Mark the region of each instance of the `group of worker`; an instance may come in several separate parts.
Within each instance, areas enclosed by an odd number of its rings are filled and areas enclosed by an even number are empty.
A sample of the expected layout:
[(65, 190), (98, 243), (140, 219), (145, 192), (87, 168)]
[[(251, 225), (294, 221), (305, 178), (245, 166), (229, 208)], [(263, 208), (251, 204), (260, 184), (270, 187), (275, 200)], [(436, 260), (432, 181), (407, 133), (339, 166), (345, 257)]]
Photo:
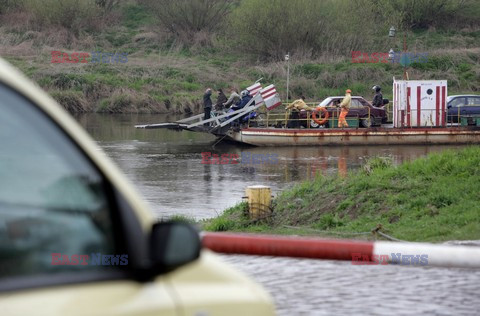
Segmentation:
[[(220, 111), (224, 109), (229, 109), (235, 111), (240, 109), (247, 105), (252, 98), (248, 90), (243, 90), (239, 96), (238, 91), (233, 86), (230, 90), (230, 95), (228, 99), (221, 88), (217, 89), (217, 99), (215, 105), (213, 103), (211, 99), (212, 93), (212, 88), (207, 88), (203, 96), (204, 114), (204, 120), (210, 119), (212, 109), (213, 107), (216, 111)], [(205, 125), (208, 126), (207, 122)]]
[[(337, 105), (342, 109), (339, 116), (338, 127), (342, 128), (344, 127), (348, 127), (348, 124), (346, 120), (349, 110), (351, 106), (351, 90), (347, 89), (345, 92), (345, 96), (340, 104)], [(311, 111), (315, 109), (308, 106), (305, 102), (305, 97), (302, 95), (300, 99), (294, 101), (286, 107), (286, 110), (295, 109), (290, 118), (292, 120), (298, 119), (298, 111), (302, 110)], [(374, 99), (373, 97), (372, 106), (379, 107), (383, 106), (383, 96), (381, 92), (381, 86), (376, 85), (371, 88), (375, 91)]]
[[(240, 96), (237, 91), (233, 86), (230, 90), (230, 96), (228, 100), (222, 89), (217, 89), (217, 101), (214, 106), (211, 98), (212, 92), (212, 88), (207, 88), (203, 97), (204, 113), (204, 119), (206, 120), (211, 118), (211, 112), (213, 105), (217, 111), (230, 108), (233, 110), (237, 110), (242, 108), (253, 98), (251, 97), (248, 90), (243, 90)], [(349, 127), (346, 120), (351, 104), (351, 90), (347, 89), (345, 92), (345, 96), (338, 106), (342, 109), (339, 116), (338, 128)], [(314, 111), (314, 108), (308, 106), (305, 102), (305, 97), (301, 95), (301, 98), (294, 101), (286, 107), (286, 110), (294, 109), (290, 117), (291, 121), (298, 120), (298, 110)], [(375, 91), (375, 94), (372, 102), (372, 106), (379, 107), (383, 106), (383, 96), (381, 92), (381, 86), (376, 85), (371, 88)], [(290, 128), (294, 126), (286, 126)]]

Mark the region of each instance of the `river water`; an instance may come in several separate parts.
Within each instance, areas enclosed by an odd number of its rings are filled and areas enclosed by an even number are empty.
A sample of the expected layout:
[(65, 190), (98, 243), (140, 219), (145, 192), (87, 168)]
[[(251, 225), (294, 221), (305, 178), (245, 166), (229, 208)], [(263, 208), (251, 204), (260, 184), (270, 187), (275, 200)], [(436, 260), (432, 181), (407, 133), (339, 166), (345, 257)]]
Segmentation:
[[(366, 159), (376, 156), (391, 156), (396, 164), (422, 156), (431, 152), (443, 150), (454, 146), (374, 146), (352, 147), (250, 147), (221, 143), (214, 146), (216, 138), (211, 135), (184, 131), (180, 132), (163, 129), (135, 129), (133, 125), (173, 121), (179, 117), (160, 115), (126, 115), (84, 114), (76, 118), (103, 149), (122, 169), (148, 202), (156, 215), (161, 219), (176, 214), (184, 215), (197, 219), (212, 217), (241, 201), (248, 185), (261, 184), (270, 186), (274, 195), (298, 182), (314, 178), (316, 173), (344, 175), (362, 165)], [(224, 154), (235, 154), (241, 157), (256, 155), (276, 155), (277, 159), (270, 159), (268, 163), (261, 164), (245, 163), (245, 159), (237, 164), (202, 164), (202, 152), (209, 152), (220, 156)]]

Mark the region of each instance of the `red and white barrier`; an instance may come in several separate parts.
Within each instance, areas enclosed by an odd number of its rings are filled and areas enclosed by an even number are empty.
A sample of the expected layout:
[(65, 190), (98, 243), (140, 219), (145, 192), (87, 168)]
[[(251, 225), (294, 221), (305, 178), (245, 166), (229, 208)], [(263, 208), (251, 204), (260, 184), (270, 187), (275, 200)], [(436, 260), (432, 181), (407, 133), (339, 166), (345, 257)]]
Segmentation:
[[(466, 267), (471, 268), (480, 268), (480, 247), (470, 246), (461, 246), (421, 243), (402, 243), (374, 241), (329, 240), (323, 239), (301, 238), (290, 237), (221, 233), (203, 233), (202, 246), (216, 252), (231, 254), (239, 254), (307, 258), (354, 261), (360, 259), (365, 265), (365, 258), (370, 261), (374, 260), (378, 263), (377, 258), (388, 258), (388, 263), (397, 260), (399, 256), (405, 256), (409, 261), (414, 257), (428, 260), (420, 264), (417, 259), (416, 266)], [(380, 264), (387, 264), (386, 261)]]

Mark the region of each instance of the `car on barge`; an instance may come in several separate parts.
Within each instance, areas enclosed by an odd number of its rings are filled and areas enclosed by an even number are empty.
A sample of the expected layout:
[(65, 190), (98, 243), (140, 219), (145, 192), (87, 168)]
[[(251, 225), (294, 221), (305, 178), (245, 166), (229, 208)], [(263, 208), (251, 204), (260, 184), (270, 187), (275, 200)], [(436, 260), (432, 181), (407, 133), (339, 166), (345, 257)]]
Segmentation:
[[(379, 126), (382, 124), (387, 122), (387, 114), (384, 107), (376, 107), (362, 97), (360, 96), (352, 96), (352, 102), (347, 118), (359, 118), (361, 127), (368, 128), (374, 126)], [(338, 118), (341, 110), (339, 105), (345, 96), (331, 96), (323, 100), (316, 108), (325, 108), (328, 112), (328, 116)], [(308, 121), (309, 115), (306, 111), (300, 111), (299, 119), (303, 121), (303, 127), (307, 127), (309, 123), (311, 128), (318, 128), (320, 125), (312, 119)], [(329, 122), (327, 121), (324, 126), (329, 127)]]

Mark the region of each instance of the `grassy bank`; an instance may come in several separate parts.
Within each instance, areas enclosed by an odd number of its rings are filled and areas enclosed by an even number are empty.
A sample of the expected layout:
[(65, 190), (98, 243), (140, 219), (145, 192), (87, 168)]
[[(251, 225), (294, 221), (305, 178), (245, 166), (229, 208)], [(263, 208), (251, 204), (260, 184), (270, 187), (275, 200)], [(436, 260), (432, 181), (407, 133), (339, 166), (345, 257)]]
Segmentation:
[[(81, 25), (76, 29), (68, 29), (62, 26), (48, 26), (36, 27), (33, 18), (25, 12), (11, 11), (0, 16), (0, 54), (24, 72), (71, 112), (146, 113), (185, 113), (201, 111), (201, 98), (205, 87), (224, 88), (232, 86), (243, 89), (262, 76), (265, 84), (274, 83), (284, 99), (286, 94), (286, 64), (282, 59), (272, 58), (265, 60), (254, 54), (246, 54), (233, 45), (225, 36), (212, 36), (208, 45), (188, 45), (180, 43), (158, 27), (157, 18), (150, 10), (134, 1), (129, 1), (125, 5), (119, 6), (104, 26), (93, 29)], [(363, 95), (369, 99), (372, 95), (371, 86), (378, 84), (384, 88), (384, 96), (391, 99), (392, 76), (401, 77), (404, 69), (398, 64), (352, 64), (350, 50), (346, 49), (312, 57), (301, 53), (292, 54), (291, 63), (290, 94), (294, 99), (303, 93), (309, 101), (319, 101), (327, 96), (343, 94), (346, 88), (352, 89), (356, 95)], [(430, 53), (428, 62), (412, 64), (408, 71), (411, 79), (448, 79), (449, 94), (478, 92), (480, 79), (480, 31), (473, 27), (454, 30), (415, 30), (410, 33), (407, 40), (410, 51)], [(70, 53), (99, 51), (111, 53), (128, 52), (128, 63), (121, 64), (52, 64), (50, 52), (54, 50)], [(400, 39), (389, 41), (385, 34), (385, 40), (374, 47), (378, 51), (387, 51), (390, 46), (397, 50), (402, 44)], [(359, 44), (355, 49), (369, 53), (373, 53), (372, 46)]]
[(388, 159), (378, 158), (368, 161), (361, 170), (349, 174), (347, 178), (318, 176), (313, 182), (306, 182), (280, 194), (273, 202), (273, 216), (253, 223), (245, 214), (247, 206), (245, 202), (225, 211), (221, 216), (203, 223), (204, 229), (215, 231), (240, 231), (266, 233), (305, 234), (350, 238), (365, 237), (370, 235), (357, 233), (368, 232), (381, 225), (381, 231), (402, 240), (415, 241), (435, 241), (480, 239), (480, 197), (478, 189), (480, 185), (480, 147), (476, 146), (457, 151), (445, 151), (394, 167)]

